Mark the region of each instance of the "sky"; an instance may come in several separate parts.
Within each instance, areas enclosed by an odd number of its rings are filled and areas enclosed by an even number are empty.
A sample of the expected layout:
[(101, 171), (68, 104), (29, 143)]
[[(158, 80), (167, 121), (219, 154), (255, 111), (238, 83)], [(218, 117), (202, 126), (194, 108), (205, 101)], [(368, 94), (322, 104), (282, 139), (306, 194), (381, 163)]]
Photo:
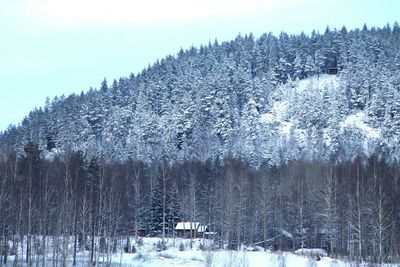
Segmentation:
[(234, 39), (239, 33), (243, 35), (252, 32), (256, 38), (267, 31), (277, 35), (282, 31), (293, 34), (304, 32), (308, 35), (313, 29), (323, 32), (327, 26), (339, 29), (344, 25), (348, 29), (361, 28), (365, 23), (369, 26), (383, 27), (388, 23), (400, 22), (400, 1), (394, 0), (249, 0), (110, 0), (0, 0), (0, 131), (4, 131), (11, 124), (19, 124), (30, 111), (44, 105), (46, 98), (88, 91), (90, 87), (98, 88), (102, 80), (106, 77), (110, 85), (114, 79), (127, 76), (132, 72), (136, 74), (152, 63), (169, 55), (175, 55), (181, 48), (186, 49), (215, 41), (228, 41)]

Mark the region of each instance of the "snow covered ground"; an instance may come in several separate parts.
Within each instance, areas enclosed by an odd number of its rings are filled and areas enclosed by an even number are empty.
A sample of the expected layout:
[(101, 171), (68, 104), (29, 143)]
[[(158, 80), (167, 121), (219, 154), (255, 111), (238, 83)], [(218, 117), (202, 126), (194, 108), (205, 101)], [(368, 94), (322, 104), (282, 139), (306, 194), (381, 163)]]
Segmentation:
[[(307, 251), (303, 253), (278, 252), (264, 251), (255, 251), (251, 248), (243, 247), (241, 251), (219, 250), (211, 250), (203, 249), (210, 246), (210, 243), (201, 239), (190, 240), (184, 239), (167, 240), (167, 244), (168, 250), (156, 252), (157, 243), (161, 240), (158, 238), (145, 238), (142, 247), (139, 247), (137, 253), (125, 253), (118, 255), (114, 255), (113, 260), (114, 263), (120, 263), (126, 266), (137, 266), (148, 267), (169, 266), (202, 267), (206, 266), (225, 267), (237, 266), (244, 267), (257, 267), (261, 266), (270, 267), (310, 267), (333, 267), (369, 266), (367, 263), (359, 265), (353, 262), (347, 262), (338, 260), (323, 256), (318, 260)], [(319, 255), (324, 254), (318, 251)]]
[[(260, 247), (256, 251), (251, 247), (244, 247), (239, 251), (221, 250), (217, 249), (213, 250), (209, 249), (212, 245), (211, 241), (199, 239), (190, 240), (188, 239), (165, 239), (166, 250), (160, 251), (158, 246), (161, 242), (161, 238), (142, 238), (139, 243), (132, 241), (132, 243), (135, 247), (137, 253), (126, 253), (121, 249), (116, 253), (112, 254), (108, 261), (112, 264), (106, 265), (107, 260), (105, 255), (98, 255), (98, 266), (151, 267), (169, 266), (186, 267), (209, 267), (213, 266), (218, 267), (256, 267), (260, 266), (271, 267), (334, 267), (371, 266), (367, 264), (358, 264), (334, 259), (324, 256), (324, 252), (318, 251), (317, 255), (322, 255), (318, 261), (315, 253), (308, 253), (312, 250), (297, 251), (293, 253), (287, 252), (279, 252), (263, 251)], [(89, 252), (80, 252), (77, 258), (78, 262), (78, 266), (88, 266)], [(72, 266), (72, 255), (70, 255), (67, 261), (67, 266)], [(53, 266), (54, 264), (50, 258), (46, 262), (46, 266)], [(10, 257), (7, 266), (13, 266), (13, 257)], [(391, 267), (398, 265), (380, 265)]]
[[(288, 253), (276, 253), (256, 251), (210, 251), (212, 252), (195, 250), (186, 251), (168, 250), (166, 251), (153, 254), (144, 259), (138, 259), (133, 255), (125, 255), (123, 263), (128, 264), (132, 264), (132, 266), (154, 267), (159, 266), (185, 266), (189, 267), (212, 266), (249, 266), (269, 266), (273, 267), (288, 266), (298, 267), (315, 266), (331, 266), (331, 264), (336, 262), (328, 258), (322, 258), (319, 262), (311, 258), (298, 256)], [(343, 265), (336, 265), (339, 266), (348, 266), (345, 264)]]

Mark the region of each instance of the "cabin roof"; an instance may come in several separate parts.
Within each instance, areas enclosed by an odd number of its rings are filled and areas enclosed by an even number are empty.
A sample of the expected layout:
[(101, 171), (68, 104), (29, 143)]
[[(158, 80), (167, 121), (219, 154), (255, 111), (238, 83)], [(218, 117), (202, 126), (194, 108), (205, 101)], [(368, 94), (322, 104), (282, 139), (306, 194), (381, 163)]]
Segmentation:
[(200, 223), (198, 222), (178, 222), (175, 228), (175, 230), (198, 230), (198, 229), (200, 225)]

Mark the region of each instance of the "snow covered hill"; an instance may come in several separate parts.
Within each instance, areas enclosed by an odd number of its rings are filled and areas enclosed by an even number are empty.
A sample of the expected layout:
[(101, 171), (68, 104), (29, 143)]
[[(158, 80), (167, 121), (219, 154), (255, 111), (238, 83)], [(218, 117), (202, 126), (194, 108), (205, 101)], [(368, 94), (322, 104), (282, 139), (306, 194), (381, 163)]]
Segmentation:
[[(89, 156), (103, 155), (105, 159), (116, 160), (134, 159), (148, 163), (162, 159), (177, 162), (194, 159), (204, 161), (234, 157), (246, 159), (255, 167), (261, 164), (278, 165), (292, 159), (350, 160), (359, 155), (377, 154), (392, 162), (400, 159), (400, 45), (400, 32), (397, 24), (394, 28), (353, 30), (327, 31), (323, 34), (315, 33), (311, 36), (282, 34), (278, 37), (266, 33), (255, 40), (254, 35), (239, 36), (233, 41), (210, 45), (179, 52), (176, 56), (168, 56), (138, 74), (116, 80), (109, 86), (105, 79), (99, 89), (92, 89), (79, 95), (62, 96), (46, 102), (45, 107), (34, 110), (17, 126), (12, 126), (0, 135), (0, 151), (7, 152), (14, 150), (21, 153), (27, 141), (33, 141), (49, 156), (71, 150), (82, 150)], [(329, 69), (334, 69), (335, 75), (327, 75)]]

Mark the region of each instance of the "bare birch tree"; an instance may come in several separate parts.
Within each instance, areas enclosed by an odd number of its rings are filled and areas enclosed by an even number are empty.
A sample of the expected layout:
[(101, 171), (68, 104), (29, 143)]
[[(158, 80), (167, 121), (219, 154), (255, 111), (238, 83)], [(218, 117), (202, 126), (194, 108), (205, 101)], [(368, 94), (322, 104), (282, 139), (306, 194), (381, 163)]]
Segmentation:
[(331, 166), (324, 172), (321, 178), (322, 186), (319, 195), (320, 204), (318, 216), (321, 220), (324, 231), (325, 232), (327, 241), (329, 245), (328, 250), (328, 254), (333, 255), (334, 251), (337, 232), (337, 220), (338, 222), (337, 214), (336, 191), (336, 180), (335, 176), (333, 172), (333, 167)]

